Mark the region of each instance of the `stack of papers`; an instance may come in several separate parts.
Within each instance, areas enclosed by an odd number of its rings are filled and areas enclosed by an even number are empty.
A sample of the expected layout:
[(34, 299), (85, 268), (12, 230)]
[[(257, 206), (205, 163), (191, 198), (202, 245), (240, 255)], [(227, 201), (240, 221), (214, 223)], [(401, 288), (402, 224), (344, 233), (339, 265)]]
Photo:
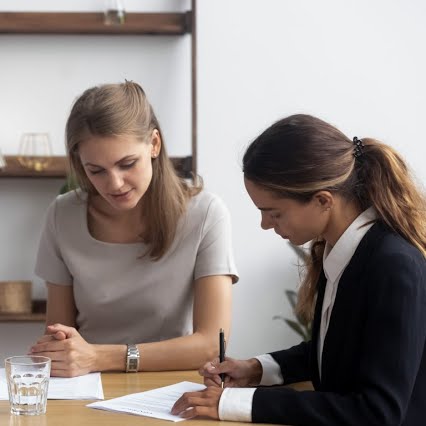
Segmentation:
[(122, 412), (137, 415), (150, 417), (177, 422), (185, 419), (171, 414), (171, 409), (176, 401), (186, 392), (193, 392), (203, 390), (207, 387), (201, 384), (184, 381), (176, 384), (144, 392), (132, 394), (117, 398), (112, 399), (105, 401), (92, 403), (87, 406), (92, 408), (113, 411)]
[[(51, 377), (49, 381), (48, 395), (48, 399), (70, 399), (83, 400), (104, 399), (104, 395), (102, 385), (100, 373), (92, 373), (87, 375), (71, 378), (65, 378)], [(5, 373), (5, 369), (3, 367), (0, 371), (0, 400), (8, 400), (8, 391)]]

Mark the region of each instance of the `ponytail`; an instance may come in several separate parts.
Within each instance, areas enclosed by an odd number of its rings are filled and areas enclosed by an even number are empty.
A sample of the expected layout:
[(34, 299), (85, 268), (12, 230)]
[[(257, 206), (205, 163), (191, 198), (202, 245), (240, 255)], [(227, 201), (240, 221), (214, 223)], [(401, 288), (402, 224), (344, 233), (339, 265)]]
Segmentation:
[(380, 219), (394, 231), (400, 235), (414, 246), (426, 257), (426, 199), (424, 195), (416, 185), (406, 164), (398, 153), (390, 147), (373, 139), (362, 139), (365, 146), (358, 172), (358, 177), (362, 187), (365, 191), (364, 197), (376, 210)]
[[(405, 162), (393, 148), (374, 139), (366, 138), (362, 140), (363, 145), (362, 154), (355, 158), (354, 175), (348, 178), (348, 182), (354, 179), (355, 185), (346, 185), (345, 192), (352, 186), (355, 199), (363, 211), (372, 205), (375, 209), (379, 218), (391, 229), (414, 246), (426, 257), (426, 198), (423, 193), (416, 185)], [(312, 243), (310, 256), (306, 262), (303, 280), (299, 290), (296, 311), (298, 315), (306, 321), (312, 321), (314, 313), (317, 291), (317, 285), (323, 265), (323, 255), (325, 248), (325, 240), (318, 239)]]

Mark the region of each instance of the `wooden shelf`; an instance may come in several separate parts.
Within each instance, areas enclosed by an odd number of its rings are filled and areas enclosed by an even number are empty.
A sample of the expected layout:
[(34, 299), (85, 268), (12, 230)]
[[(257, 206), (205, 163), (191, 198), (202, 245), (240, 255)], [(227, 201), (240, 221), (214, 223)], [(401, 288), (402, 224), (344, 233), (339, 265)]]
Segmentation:
[[(67, 159), (65, 156), (58, 156), (52, 157), (49, 165), (47, 169), (40, 172), (23, 167), (19, 162), (18, 156), (4, 156), (7, 166), (0, 170), (0, 178), (66, 178), (69, 169)], [(192, 164), (192, 156), (186, 157), (178, 157), (170, 158), (180, 176), (187, 178), (191, 178)]]
[(19, 162), (18, 156), (4, 156), (7, 166), (0, 170), (0, 178), (65, 178), (68, 170), (67, 160), (65, 156), (51, 157), (49, 165), (47, 169), (40, 172), (23, 167)]
[[(183, 12), (141, 13), (125, 13), (124, 24), (105, 25), (103, 11), (95, 12), (0, 12), (0, 34), (9, 34), (16, 35), (35, 34), (96, 35), (176, 35), (191, 34), (191, 117), (192, 121), (191, 138), (191, 157), (170, 158), (179, 174), (186, 178), (190, 178), (197, 173), (197, 119), (196, 106), (197, 96), (196, 73), (196, 0), (191, 0), (191, 10)], [(58, 157), (48, 170), (41, 172), (37, 172), (25, 169), (18, 163), (16, 157), (10, 155), (8, 166), (0, 172), (0, 177), (45, 178), (63, 178), (67, 175), (66, 160)]]
[(86, 13), (72, 12), (3, 12), (0, 15), (0, 33), (7, 34), (82, 34), (131, 35), (180, 35), (191, 32), (191, 12), (179, 13), (126, 13), (124, 23), (116, 25), (105, 25), (103, 12), (92, 12)]
[(18, 314), (6, 314), (0, 313), (0, 322), (44, 322), (46, 318), (46, 315), (42, 313), (38, 313)]
[(0, 313), (0, 322), (44, 322), (46, 318), (46, 300), (34, 300), (32, 303), (32, 313), (19, 314), (5, 313)]

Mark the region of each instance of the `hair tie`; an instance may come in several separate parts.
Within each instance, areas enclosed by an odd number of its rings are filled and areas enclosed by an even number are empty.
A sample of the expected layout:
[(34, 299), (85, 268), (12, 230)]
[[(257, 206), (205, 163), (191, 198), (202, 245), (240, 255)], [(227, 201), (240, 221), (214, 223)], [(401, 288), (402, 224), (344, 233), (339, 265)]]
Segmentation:
[(354, 137), (353, 140), (354, 148), (353, 153), (353, 157), (354, 155), (355, 159), (359, 158), (363, 153), (364, 144), (363, 144), (362, 140), (357, 138), (358, 137)]

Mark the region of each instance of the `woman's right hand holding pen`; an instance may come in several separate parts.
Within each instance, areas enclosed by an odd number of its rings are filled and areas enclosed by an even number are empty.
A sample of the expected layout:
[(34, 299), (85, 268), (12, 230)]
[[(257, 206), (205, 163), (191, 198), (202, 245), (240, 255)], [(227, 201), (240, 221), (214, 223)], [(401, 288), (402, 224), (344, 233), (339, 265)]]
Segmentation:
[(246, 360), (237, 360), (232, 358), (226, 357), (222, 363), (219, 362), (219, 357), (207, 363), (199, 370), (199, 374), (204, 377), (204, 384), (207, 386), (221, 387), (221, 379), (220, 374), (225, 373), (225, 387), (251, 387), (259, 385), (262, 377), (262, 372), (263, 372), (261, 364), (257, 359), (253, 358)]

